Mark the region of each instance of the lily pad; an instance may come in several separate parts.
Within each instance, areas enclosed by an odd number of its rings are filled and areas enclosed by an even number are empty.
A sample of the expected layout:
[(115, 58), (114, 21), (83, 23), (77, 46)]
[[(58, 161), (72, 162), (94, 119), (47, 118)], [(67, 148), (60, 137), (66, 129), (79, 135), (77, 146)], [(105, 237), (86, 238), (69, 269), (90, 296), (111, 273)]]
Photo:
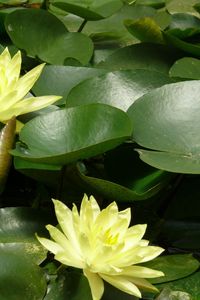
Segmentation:
[(21, 142), (15, 150), (12, 150), (12, 154), (31, 161), (57, 165), (70, 163), (77, 160), (97, 155), (115, 147), (120, 144), (130, 136), (132, 131), (132, 127), (128, 116), (122, 111), (116, 108), (102, 104), (89, 104), (91, 105), (86, 105), (57, 111), (40, 116), (37, 117), (25, 124), (19, 136)]
[(189, 57), (184, 57), (183, 59), (177, 60), (171, 68), (169, 72), (169, 74), (171, 77), (175, 77), (191, 79), (200, 79), (200, 60), (195, 58)]
[(159, 257), (154, 259), (154, 260), (144, 263), (143, 265), (150, 268), (162, 271), (165, 275), (166, 276), (161, 277), (148, 279), (152, 284), (167, 282), (183, 278), (193, 273), (199, 268), (200, 264), (198, 260), (194, 258), (191, 254), (176, 254), (172, 255), (168, 255)]
[(121, 109), (125, 111), (132, 105), (135, 100), (152, 89), (156, 88), (168, 83), (170, 83), (173, 81), (166, 75), (155, 71), (145, 70), (139, 70), (131, 70), (111, 72), (104, 75), (94, 77), (91, 79), (86, 80), (82, 82), (72, 89), (67, 98), (66, 106), (68, 107), (92, 103), (104, 103)]
[(98, 66), (102, 68), (107, 68), (111, 70), (118, 70), (139, 69), (146, 69), (160, 72), (167, 73), (172, 64), (180, 57), (180, 53), (179, 53), (164, 45), (157, 45), (149, 43), (138, 43), (140, 44), (131, 45), (115, 51), (105, 59), (105, 61), (100, 63)]
[(200, 119), (199, 111), (200, 105), (199, 97), (200, 89), (200, 81), (196, 80), (182, 82), (166, 85), (151, 92), (138, 99), (130, 108), (128, 113), (132, 121), (134, 130), (133, 135), (133, 139), (140, 145), (148, 149), (147, 150), (139, 149), (138, 151), (142, 160), (155, 167), (173, 172), (188, 173), (200, 173), (200, 159), (199, 152), (200, 145), (199, 141)]
[(57, 103), (61, 104), (65, 103), (68, 94), (71, 89), (78, 84), (86, 79), (99, 75), (106, 73), (107, 71), (102, 69), (82, 67), (62, 66), (49, 65), (44, 68), (42, 73), (40, 77), (37, 81), (32, 90), (36, 96), (49, 95), (61, 95), (63, 98)]
[(27, 300), (40, 300), (44, 297), (46, 290), (46, 282), (44, 274), (42, 270), (29, 259), (23, 255), (23, 252), (19, 253), (12, 252), (12, 253), (6, 251), (1, 249), (0, 256), (0, 270), (1, 268), (0, 277), (0, 299), (12, 300), (16, 299)]
[(67, 63), (67, 60), (71, 59), (79, 62), (79, 63), (84, 65), (88, 63), (93, 53), (93, 44), (90, 38), (80, 33), (69, 33), (62, 22), (52, 14), (42, 9), (19, 9), (7, 15), (5, 23), (6, 30), (14, 44), (19, 48), (25, 50), (28, 55), (33, 57), (37, 57), (46, 62), (53, 64), (63, 65)]
[(59, 8), (75, 15), (77, 15), (87, 20), (97, 20), (105, 18), (111, 15), (121, 8), (123, 4), (121, 0), (83, 0), (50, 0), (50, 3)]

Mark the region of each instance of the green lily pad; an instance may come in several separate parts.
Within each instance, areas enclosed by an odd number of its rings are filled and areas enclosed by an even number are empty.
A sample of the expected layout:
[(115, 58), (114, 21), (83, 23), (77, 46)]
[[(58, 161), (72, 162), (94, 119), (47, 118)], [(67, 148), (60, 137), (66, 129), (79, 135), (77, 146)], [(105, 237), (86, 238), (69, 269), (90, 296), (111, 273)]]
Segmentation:
[(113, 14), (120, 9), (123, 5), (122, 1), (120, 0), (89, 0), (50, 0), (50, 3), (59, 8), (75, 15), (77, 15), (87, 20), (97, 20), (102, 19), (108, 17)]
[[(101, 34), (101, 36), (107, 36), (107, 45), (116, 46), (116, 44), (121, 47), (130, 45), (136, 43), (138, 40), (131, 35), (127, 30), (124, 25), (124, 20), (129, 19), (136, 20), (143, 17), (151, 17), (156, 14), (156, 10), (150, 7), (145, 6), (125, 5), (118, 12), (108, 18), (97, 21), (91, 21), (87, 22), (82, 32), (90, 36), (94, 37), (94, 35)], [(106, 44), (105, 38), (102, 43), (98, 42), (98, 45), (102, 45), (105, 49), (105, 42)], [(111, 47), (106, 47), (107, 50)], [(65, 23), (68, 24), (69, 22)]]
[(69, 33), (62, 22), (52, 14), (42, 9), (19, 9), (7, 15), (5, 23), (6, 30), (14, 44), (19, 48), (25, 50), (28, 55), (33, 57), (37, 57), (46, 62), (53, 64), (61, 65), (66, 64), (69, 59), (75, 60), (84, 65), (88, 63), (93, 53), (93, 44), (90, 38), (80, 33)]
[(153, 284), (167, 282), (183, 278), (193, 273), (199, 268), (200, 264), (198, 260), (194, 258), (191, 254), (176, 254), (172, 255), (168, 255), (159, 257), (154, 259), (154, 260), (144, 263), (143, 266), (162, 271), (162, 272), (166, 275), (162, 277), (147, 279)]
[(105, 61), (100, 63), (98, 66), (102, 68), (107, 68), (111, 70), (118, 70), (139, 69), (146, 69), (166, 73), (174, 62), (179, 58), (180, 58), (180, 54), (168, 47), (164, 45), (157, 45), (149, 43), (141, 43), (122, 48), (115, 51), (105, 59)]
[(151, 165), (157, 168), (173, 172), (188, 173), (200, 173), (199, 140), (200, 121), (199, 111), (200, 103), (199, 99), (200, 87), (200, 81), (196, 80), (182, 82), (166, 85), (151, 92), (138, 99), (130, 108), (128, 113), (132, 121), (134, 130), (133, 135), (133, 139), (140, 145), (148, 149), (147, 150), (139, 149), (138, 151), (142, 160)]
[(45, 66), (41, 75), (32, 89), (32, 90), (36, 96), (49, 95), (61, 95), (63, 98), (57, 103), (61, 104), (65, 103), (68, 94), (71, 89), (78, 84), (86, 79), (99, 75), (106, 73), (108, 71), (101, 69), (93, 68), (79, 67), (47, 65), (49, 66)]
[(156, 88), (168, 83), (170, 83), (173, 81), (166, 75), (158, 72), (147, 70), (128, 70), (112, 72), (97, 77), (97, 76), (82, 82), (72, 89), (67, 98), (66, 106), (69, 107), (86, 104), (95, 103), (104, 103), (121, 109), (125, 111), (132, 105), (135, 100), (152, 89)]
[(166, 7), (168, 11), (172, 14), (177, 13), (187, 13), (195, 15), (198, 17), (199, 16), (195, 9), (194, 10), (194, 5), (198, 3), (200, 1), (198, 0), (189, 0), (191, 1), (185, 0), (167, 0), (166, 3)]
[(131, 135), (132, 129), (128, 116), (122, 111), (116, 108), (102, 104), (92, 104), (61, 110), (37, 117), (27, 123), (20, 132), (20, 141), (24, 144), (19, 144), (15, 150), (12, 150), (12, 154), (31, 161), (57, 165), (70, 163), (77, 160), (97, 155), (115, 147), (120, 144)]
[(171, 18), (171, 21), (167, 30), (167, 34), (168, 33), (181, 39), (183, 39), (188, 38), (192, 36), (200, 33), (200, 19), (187, 13), (176, 13), (178, 14), (173, 14)]
[(20, 255), (21, 252), (33, 262), (40, 264), (46, 257), (46, 251), (38, 242), (35, 237), (36, 232), (40, 233), (44, 233), (44, 226), (51, 221), (52, 223), (52, 217), (47, 213), (43, 211), (24, 207), (25, 208), (0, 208), (0, 229), (1, 227), (0, 236), (0, 247), (1, 251), (5, 251), (10, 254), (14, 253)]
[(161, 188), (163, 184), (156, 182), (158, 183), (153, 184), (153, 181), (151, 186), (147, 185), (141, 189), (141, 187), (137, 186), (129, 188), (124, 185), (121, 185), (115, 182), (108, 179), (104, 179), (85, 175), (82, 171), (80, 166), (76, 167), (71, 175), (74, 181), (78, 186), (82, 188), (83, 192), (87, 191), (88, 193), (92, 192), (92, 193), (100, 195), (107, 199), (114, 200), (121, 202), (131, 202), (135, 200), (144, 200), (149, 198), (156, 194)]
[(19, 253), (11, 252), (7, 252), (7, 250), (1, 248), (0, 255), (0, 270), (1, 268), (0, 277), (0, 298), (3, 300), (12, 300), (16, 299), (27, 300), (40, 300), (44, 297), (46, 290), (46, 282), (44, 274), (40, 268), (29, 259), (25, 257), (23, 252)]
[(157, 288), (161, 289), (165, 287), (168, 287), (172, 289), (172, 290), (176, 290), (188, 293), (192, 296), (192, 300), (199, 300), (200, 298), (200, 288), (199, 290), (200, 282), (200, 272), (197, 272), (185, 278), (171, 282), (157, 285)]
[(189, 57), (184, 57), (183, 59), (177, 60), (171, 68), (169, 72), (169, 74), (171, 77), (175, 77), (191, 79), (200, 79), (200, 60), (195, 58)]

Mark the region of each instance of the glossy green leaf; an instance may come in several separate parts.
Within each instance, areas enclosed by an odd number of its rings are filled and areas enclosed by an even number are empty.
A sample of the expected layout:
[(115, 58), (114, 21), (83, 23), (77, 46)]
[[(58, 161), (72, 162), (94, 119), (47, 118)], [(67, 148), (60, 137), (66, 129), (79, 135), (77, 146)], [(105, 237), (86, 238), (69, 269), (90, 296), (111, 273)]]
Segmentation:
[(173, 81), (170, 78), (164, 74), (158, 72), (147, 70), (139, 70), (132, 70), (111, 72), (91, 79), (86, 80), (82, 82), (78, 85), (72, 89), (67, 98), (66, 106), (68, 107), (92, 103), (104, 103), (121, 109), (125, 111), (132, 105), (135, 100), (152, 89), (156, 88)]
[(104, 179), (90, 176), (86, 176), (82, 171), (80, 167), (76, 167), (78, 168), (73, 171), (73, 179), (77, 185), (78, 186), (82, 188), (83, 192), (87, 191), (88, 193), (90, 192), (101, 195), (102, 196), (107, 199), (114, 200), (116, 200), (120, 202), (130, 202), (136, 200), (144, 200), (149, 198), (158, 192), (161, 188), (161, 184), (158, 183), (150, 187), (146, 185), (146, 189), (141, 190), (137, 186), (135, 187), (129, 188), (114, 182)]
[(92, 298), (90, 288), (87, 280), (85, 276), (84, 276), (80, 273), (73, 272), (69, 272), (65, 271), (66, 272), (63, 272), (55, 278), (51, 280), (48, 286), (48, 290), (44, 300), (78, 300), (82, 299), (87, 300), (92, 300)]
[(59, 8), (75, 15), (77, 15), (87, 20), (96, 20), (108, 17), (113, 14), (120, 9), (123, 5), (121, 0), (90, 0), (50, 0), (51, 4), (52, 4)]
[(192, 79), (200, 79), (200, 60), (195, 58), (189, 57), (184, 57), (183, 59), (177, 60), (171, 68), (169, 72), (169, 75), (172, 77), (176, 77)]
[(6, 251), (1, 249), (0, 256), (0, 270), (1, 268), (0, 277), (0, 298), (3, 300), (12, 300), (16, 299), (25, 300), (40, 300), (44, 297), (46, 290), (46, 282), (44, 274), (41, 269), (30, 260), (26, 258), (23, 254), (23, 252), (19, 253), (12, 252), (12, 253)]
[[(199, 109), (200, 105), (199, 97), (200, 89), (200, 81), (187, 81), (166, 85), (151, 92), (138, 99), (129, 109), (128, 113), (132, 121), (134, 130), (133, 135), (133, 139), (140, 145), (150, 150), (139, 149), (138, 151), (142, 160), (155, 167), (169, 171), (185, 173), (200, 173), (199, 147), (200, 147), (198, 135), (199, 135), (200, 125)], [(153, 150), (157, 151), (149, 151)]]
[[(101, 43), (104, 49), (106, 44), (107, 45), (116, 46), (116, 44), (121, 47), (130, 45), (136, 43), (137, 39), (132, 36), (127, 30), (124, 25), (124, 19), (130, 19), (135, 20), (139, 18), (146, 17), (151, 17), (156, 14), (156, 10), (150, 7), (145, 6), (125, 5), (115, 14), (108, 18), (102, 20), (96, 21), (91, 21), (87, 22), (83, 30), (83, 33), (94, 37), (94, 35), (101, 34), (107, 35), (107, 44), (105, 40)], [(107, 46), (106, 49), (111, 48)]]
[(176, 13), (178, 14), (173, 14), (171, 18), (171, 21), (167, 30), (168, 33), (173, 35), (181, 39), (183, 39), (188, 38), (192, 36), (200, 33), (200, 19), (187, 13)]
[[(115, 147), (120, 144), (130, 136), (132, 129), (128, 116), (122, 111), (116, 108), (101, 104), (92, 104), (83, 106), (61, 110), (37, 117), (26, 124), (21, 131), (19, 136), (20, 140), (23, 144), (19, 145), (16, 149), (12, 151), (12, 154), (36, 162), (41, 162), (51, 164), (66, 164), (81, 159), (97, 155)], [(25, 143), (26, 147), (23, 146)]]
[(164, 44), (164, 42), (161, 30), (159, 26), (157, 24), (152, 18), (146, 17), (144, 18), (142, 18), (136, 21), (129, 20), (125, 20), (125, 22), (124, 23), (129, 32), (132, 34), (141, 41), (144, 42), (152, 42), (162, 44)]
[(38, 9), (24, 9), (15, 11), (7, 16), (5, 23), (7, 31), (12, 41), (17, 47), (26, 51), (29, 56), (36, 57), (51, 64), (56, 64), (61, 65), (66, 64), (69, 59), (75, 60), (84, 65), (88, 63), (93, 53), (93, 45), (91, 40), (86, 36), (80, 33), (69, 33), (62, 22), (52, 14), (44, 10)]
[[(130, 144), (128, 143), (112, 150), (106, 153), (105, 158), (105, 169), (109, 180), (122, 185), (130, 189), (138, 194), (143, 194), (147, 196), (157, 192), (170, 180), (172, 174), (155, 169), (142, 162), (139, 158), (138, 155), (134, 149), (134, 144)], [(116, 161), (118, 162), (116, 165)]]
[(150, 268), (162, 271), (162, 272), (166, 275), (162, 277), (149, 279), (150, 282), (154, 284), (159, 283), (167, 282), (179, 279), (187, 276), (193, 273), (199, 268), (200, 264), (198, 260), (194, 258), (191, 254), (175, 254), (173, 255), (168, 255), (159, 257), (154, 259), (154, 260), (144, 263), (143, 265)]
[(176, 290), (188, 293), (192, 296), (192, 300), (199, 300), (200, 298), (200, 288), (199, 290), (200, 282), (200, 272), (197, 272), (185, 278), (171, 282), (157, 285), (157, 288), (162, 289), (160, 288), (168, 287), (172, 289), (172, 290)]
[(191, 1), (185, 0), (167, 0), (166, 3), (166, 7), (168, 11), (172, 14), (177, 13), (187, 13), (195, 15), (198, 17), (198, 13), (195, 11), (194, 6), (195, 4), (199, 2), (199, 0), (189, 0)]
[(167, 32), (163, 32), (163, 35), (166, 41), (169, 45), (172, 45), (177, 48), (185, 52), (193, 55), (199, 57), (200, 55), (200, 46), (197, 44), (190, 43), (180, 39)]
[(63, 98), (58, 103), (65, 103), (68, 94), (71, 89), (78, 84), (88, 78), (106, 73), (107, 71), (101, 69), (81, 67), (61, 66), (50, 66), (45, 66), (45, 67), (40, 77), (37, 81), (32, 90), (36, 96), (49, 95), (61, 95)]
[(180, 54), (164, 45), (158, 45), (147, 43), (140, 43), (119, 49), (107, 57), (105, 61), (98, 65), (103, 68), (107, 68), (113, 70), (117, 70), (140, 69), (146, 69), (166, 73), (169, 69), (175, 60), (176, 61), (179, 57)]
[(52, 222), (52, 216), (45, 211), (27, 208), (0, 208), (0, 229), (1, 227), (0, 236), (0, 247), (1, 251), (4, 251), (11, 254), (14, 253), (19, 254), (23, 251), (23, 255), (30, 259), (34, 262), (40, 264), (46, 257), (46, 251), (38, 242), (35, 237), (36, 232), (40, 233), (44, 233), (44, 226), (50, 222)]

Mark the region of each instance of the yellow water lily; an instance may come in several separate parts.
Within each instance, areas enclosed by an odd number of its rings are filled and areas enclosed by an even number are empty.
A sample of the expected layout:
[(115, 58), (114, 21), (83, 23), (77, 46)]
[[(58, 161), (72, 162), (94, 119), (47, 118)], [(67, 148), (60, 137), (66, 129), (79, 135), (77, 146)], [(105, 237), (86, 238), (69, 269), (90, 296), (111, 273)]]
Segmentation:
[(59, 224), (59, 229), (51, 225), (46, 226), (52, 239), (37, 237), (41, 244), (55, 255), (55, 259), (65, 265), (82, 269), (89, 282), (93, 300), (100, 300), (104, 291), (104, 285), (103, 280), (126, 293), (138, 297), (142, 297), (140, 289), (157, 290), (145, 279), (163, 276), (162, 272), (138, 265), (153, 259), (163, 252), (162, 248), (155, 246), (149, 246), (147, 240), (142, 239), (146, 229), (146, 224), (129, 227), (131, 216), (130, 208), (119, 212), (116, 202), (114, 202), (101, 211), (97, 202), (93, 196), (89, 198), (84, 194), (79, 213), (75, 204), (71, 210), (64, 204), (57, 200), (53, 200), (57, 219)]
[(38, 110), (43, 108), (53, 103), (61, 98), (60, 96), (53, 96), (31, 97), (25, 98), (32, 87), (37, 80), (41, 73), (45, 64), (40, 64), (24, 75), (20, 77), (21, 65), (21, 52), (19, 51), (11, 58), (8, 48), (4, 48), (6, 49), (1, 53), (0, 58), (0, 122), (4, 123), (8, 120), (15, 116)]

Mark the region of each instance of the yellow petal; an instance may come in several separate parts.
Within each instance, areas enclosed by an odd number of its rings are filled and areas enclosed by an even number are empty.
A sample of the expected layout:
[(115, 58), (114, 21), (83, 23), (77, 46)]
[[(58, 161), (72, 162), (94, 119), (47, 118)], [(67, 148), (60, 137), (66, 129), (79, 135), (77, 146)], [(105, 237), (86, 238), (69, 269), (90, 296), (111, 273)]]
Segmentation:
[(56, 254), (63, 251), (63, 248), (58, 244), (48, 239), (40, 237), (37, 234), (36, 237), (41, 244), (47, 249), (54, 254)]
[(135, 284), (134, 284), (129, 280), (126, 277), (122, 276), (111, 276), (100, 273), (99, 275), (106, 281), (110, 284), (117, 288), (118, 289), (122, 290), (124, 292), (137, 297), (141, 298), (141, 293)]
[(154, 278), (164, 276), (164, 274), (163, 272), (152, 269), (146, 267), (140, 266), (129, 266), (131, 267), (127, 267), (122, 270), (121, 275), (130, 276), (140, 278)]
[(148, 281), (146, 279), (138, 278), (134, 277), (136, 278), (131, 277), (130, 280), (132, 282), (140, 289), (150, 292), (158, 292), (158, 289), (154, 286)]
[(72, 259), (72, 257), (68, 256), (65, 251), (61, 251), (63, 252), (58, 252), (55, 256), (54, 258), (63, 264), (67, 266), (71, 266), (72, 267), (81, 269), (85, 268), (85, 263), (81, 260), (76, 259)]
[(91, 273), (88, 269), (84, 269), (83, 271), (85, 276), (86, 276), (89, 282), (90, 288), (91, 288), (92, 298), (94, 300), (100, 300), (102, 297), (104, 290), (104, 285), (103, 281), (99, 275), (95, 273)]
[(53, 96), (47, 96), (35, 97), (25, 98), (25, 99), (20, 101), (12, 106), (12, 109), (16, 111), (15, 115), (17, 116), (23, 114), (35, 111), (43, 108), (55, 102), (62, 98), (59, 96), (55, 96), (51, 95)]
[(22, 99), (30, 90), (39, 77), (45, 65), (46, 64), (41, 64), (39, 65), (28, 72), (18, 80), (16, 88), (18, 93), (18, 99)]
[(60, 201), (58, 200), (53, 200), (54, 205), (55, 207), (55, 211), (58, 222), (62, 230), (71, 243), (78, 253), (80, 253), (80, 247), (78, 239), (77, 233), (75, 230), (73, 220), (72, 211), (64, 204)]
[(12, 90), (15, 89), (16, 83), (18, 80), (20, 75), (21, 67), (21, 53), (22, 52), (18, 51), (11, 60), (7, 69), (6, 70), (6, 75), (9, 81), (8, 85), (8, 89)]

